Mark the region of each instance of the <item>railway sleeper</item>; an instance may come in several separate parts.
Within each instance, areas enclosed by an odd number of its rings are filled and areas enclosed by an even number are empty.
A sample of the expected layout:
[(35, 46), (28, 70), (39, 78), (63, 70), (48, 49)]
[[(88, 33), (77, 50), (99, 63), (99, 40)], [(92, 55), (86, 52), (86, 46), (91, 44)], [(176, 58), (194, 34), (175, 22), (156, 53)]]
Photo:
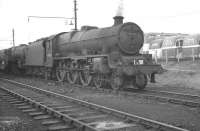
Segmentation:
[(60, 123), (63, 121), (56, 119), (47, 119), (45, 120), (44, 120), (40, 123), (43, 123), (41, 124), (46, 126), (50, 125)]
[(188, 101), (184, 101), (183, 104), (187, 106), (194, 107), (200, 107), (200, 103)]
[(92, 116), (88, 116), (75, 118), (80, 121), (81, 120), (86, 120), (90, 119), (103, 118), (108, 116), (106, 115), (96, 115)]
[(58, 110), (60, 110), (70, 108), (74, 107), (75, 106), (68, 105), (67, 106), (63, 106), (53, 107), (53, 109)]
[(21, 111), (25, 113), (28, 112), (26, 113), (38, 111), (37, 109), (33, 108), (29, 109), (24, 109)]
[(191, 107), (200, 107), (200, 104), (195, 102), (189, 101), (180, 100), (176, 99), (170, 99), (168, 100), (170, 103), (183, 105)]
[[(48, 104), (44, 103), (45, 105), (51, 108), (59, 107), (63, 107), (63, 105), (57, 104)], [(43, 104), (42, 102), (41, 104)]]
[(7, 96), (1, 96), (2, 99), (9, 100), (15, 100), (16, 98), (15, 97)]
[(52, 117), (52, 116), (45, 114), (47, 115), (42, 115), (33, 117), (33, 119), (38, 120), (42, 120), (47, 119)]
[(9, 100), (16, 100), (16, 98), (7, 96), (3, 96), (2, 99)]
[(0, 95), (1, 99), (2, 97), (6, 97), (10, 95), (4, 94), (1, 93)]
[(76, 128), (75, 127), (66, 125), (67, 124), (61, 123), (57, 123), (59, 124), (56, 124), (48, 126), (48, 131), (59, 131), (57, 130), (62, 131), (63, 130), (64, 131), (72, 129)]
[(68, 114), (68, 116), (74, 117), (75, 118), (79, 117), (83, 117), (87, 115), (87, 116), (96, 114), (96, 112), (92, 111), (83, 111), (81, 112), (77, 112)]
[(28, 104), (24, 102), (22, 103), (12, 104), (15, 106), (26, 106)]
[(24, 109), (31, 109), (33, 107), (29, 105), (24, 105), (26, 106), (20, 106), (16, 108), (23, 110)]
[(16, 104), (25, 103), (22, 101), (17, 100), (13, 101), (7, 101), (11, 104)]
[(29, 113), (28, 114), (33, 117), (36, 116), (44, 115), (47, 114), (41, 111), (38, 111)]
[(77, 111), (82, 110), (80, 108), (76, 108), (74, 109), (62, 110), (58, 112), (60, 112), (65, 114), (69, 114), (68, 113)]

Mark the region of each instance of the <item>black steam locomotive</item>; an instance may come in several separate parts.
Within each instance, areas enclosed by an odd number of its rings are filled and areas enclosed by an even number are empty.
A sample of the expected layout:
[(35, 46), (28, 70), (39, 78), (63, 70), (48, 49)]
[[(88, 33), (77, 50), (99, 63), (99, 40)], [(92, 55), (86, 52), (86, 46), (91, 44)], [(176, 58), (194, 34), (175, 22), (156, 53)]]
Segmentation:
[(43, 75), (46, 79), (55, 78), (59, 81), (66, 81), (72, 84), (77, 83), (87, 86), (91, 84), (98, 88), (110, 84), (113, 89), (119, 89), (131, 85), (140, 89), (144, 89), (148, 82), (148, 78), (150, 78), (150, 82), (155, 82), (155, 74), (160, 72), (162, 69), (161, 65), (154, 64), (152, 60), (152, 56), (148, 54), (140, 54), (139, 51), (143, 45), (144, 39), (143, 32), (137, 24), (131, 22), (123, 23), (123, 16), (116, 16), (114, 19), (114, 25), (106, 28), (99, 28), (91, 26), (83, 26), (80, 31), (64, 32), (32, 42), (27, 45), (23, 45), (15, 47), (2, 51), (0, 58), (0, 61), (2, 69), (14, 72), (36, 75)]

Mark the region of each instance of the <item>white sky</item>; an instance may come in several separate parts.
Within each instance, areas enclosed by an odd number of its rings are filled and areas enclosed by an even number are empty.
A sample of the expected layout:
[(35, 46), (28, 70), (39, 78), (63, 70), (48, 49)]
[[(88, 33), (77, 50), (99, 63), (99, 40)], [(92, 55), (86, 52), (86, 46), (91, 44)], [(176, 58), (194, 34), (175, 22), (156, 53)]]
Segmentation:
[[(12, 39), (12, 28), (16, 29), (15, 30), (15, 35), (16, 45), (26, 43), (29, 41), (33, 41), (39, 38), (43, 37), (60, 32), (66, 31), (70, 31), (75, 26), (66, 25), (65, 20), (51, 19), (42, 19), (30, 18), (29, 23), (27, 16), (52, 16), (69, 17), (73, 17), (73, 0), (0, 0), (0, 40), (8, 40)], [(128, 23), (128, 21), (137, 23), (143, 30), (145, 32), (166, 32), (193, 33), (200, 33), (200, 4), (199, 0), (123, 0), (123, 16), (125, 17), (124, 21)], [(105, 27), (110, 26), (114, 23), (112, 17), (116, 15), (116, 11), (119, 4), (119, 0), (77, 0), (78, 14), (78, 29), (83, 25), (92, 25), (100, 27)], [(11, 42), (5, 41), (0, 41), (0, 48), (5, 48), (11, 46)]]

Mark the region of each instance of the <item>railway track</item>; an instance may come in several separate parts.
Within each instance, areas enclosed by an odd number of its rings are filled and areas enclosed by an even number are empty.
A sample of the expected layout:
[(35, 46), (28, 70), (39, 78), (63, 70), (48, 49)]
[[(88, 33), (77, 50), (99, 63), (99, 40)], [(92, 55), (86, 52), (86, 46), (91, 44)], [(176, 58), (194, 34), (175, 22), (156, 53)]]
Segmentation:
[(165, 91), (148, 90), (143, 90), (145, 91), (140, 91), (139, 93), (144, 96), (141, 97), (146, 97), (148, 99), (153, 99), (163, 102), (167, 102), (175, 104), (178, 104), (190, 107), (199, 108), (200, 106), (200, 97), (199, 95), (195, 95), (180, 93)]
[[(65, 129), (70, 130), (82, 130), (87, 131), (92, 130), (97, 131), (134, 131), (132, 130), (152, 131), (156, 130), (157, 131), (188, 131), (188, 130), (177, 127), (171, 125), (148, 119), (116, 110), (84, 101), (52, 92), (28, 85), (24, 84), (14, 81), (6, 79), (2, 79), (5, 83), (7, 88), (1, 86), (0, 90), (3, 90), (6, 94), (1, 96), (17, 106), (25, 112), (27, 112), (35, 118), (41, 120), (46, 124), (50, 126), (49, 129), (53, 130), (53, 127), (61, 130)], [(9, 81), (9, 87), (7, 84)]]
[(148, 90), (142, 90), (142, 91), (135, 89), (128, 89), (117, 91), (116, 92), (111, 89), (106, 88), (96, 88), (89, 86), (83, 86), (76, 84), (74, 84), (70, 86), (73, 86), (90, 89), (94, 90), (99, 92), (106, 93), (118, 94), (124, 96), (136, 97), (141, 98), (154, 100), (162, 102), (167, 102), (169, 103), (181, 105), (194, 108), (199, 108), (200, 106), (200, 97), (199, 95), (195, 95), (189, 94), (180, 93), (165, 91)]
[(50, 114), (47, 112), (44, 111), (54, 112), (53, 109), (49, 108), (46, 106), (42, 104), (37, 102), (34, 100), (17, 93), (14, 92), (3, 87), (0, 87), (0, 98), (5, 101), (15, 106), (19, 109), (23, 111), (21, 112), (27, 113), (31, 116), (36, 120), (42, 120), (42, 124), (47, 126), (47, 130), (51, 131), (56, 130), (63, 130), (68, 128), (69, 129), (73, 129), (73, 128), (67, 125), (64, 121), (60, 119), (55, 117), (53, 114)]
[(94, 88), (89, 86), (87, 87), (83, 87), (79, 85), (75, 85), (79, 87), (80, 87), (94, 90), (105, 93), (111, 93), (115, 95), (115, 94), (125, 96), (135, 97), (142, 98), (159, 101), (162, 102), (167, 102), (169, 103), (181, 105), (194, 108), (200, 108), (200, 97), (199, 95), (195, 95), (182, 93), (178, 93), (174, 92), (165, 91), (147, 90), (149, 89), (144, 90), (140, 90), (128, 88), (128, 89), (118, 91), (114, 91), (111, 89), (99, 88)]

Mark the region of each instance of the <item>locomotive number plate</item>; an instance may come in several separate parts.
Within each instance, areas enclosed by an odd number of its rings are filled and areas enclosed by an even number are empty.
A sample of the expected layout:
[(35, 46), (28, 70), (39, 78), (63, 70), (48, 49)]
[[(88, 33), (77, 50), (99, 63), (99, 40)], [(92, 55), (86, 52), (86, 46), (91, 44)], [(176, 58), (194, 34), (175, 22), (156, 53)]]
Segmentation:
[(144, 64), (144, 60), (138, 59), (134, 59), (133, 62), (134, 65), (143, 65)]

